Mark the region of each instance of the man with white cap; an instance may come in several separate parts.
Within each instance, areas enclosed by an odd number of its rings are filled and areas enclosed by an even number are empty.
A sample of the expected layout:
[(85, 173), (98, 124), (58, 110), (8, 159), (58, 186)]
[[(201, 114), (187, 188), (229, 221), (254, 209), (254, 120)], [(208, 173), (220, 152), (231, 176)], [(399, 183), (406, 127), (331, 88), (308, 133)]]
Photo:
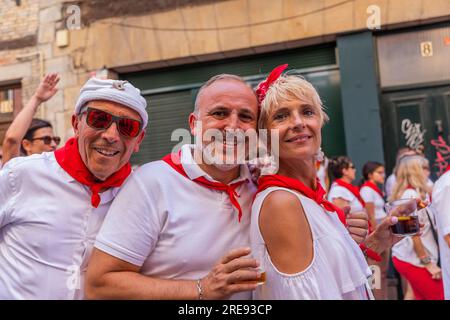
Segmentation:
[(65, 146), (55, 151), (23, 158), (16, 158), (7, 163), (0, 174), (0, 299), (79, 299), (83, 297), (84, 276), (95, 238), (107, 212), (119, 188), (131, 173), (129, 161), (131, 154), (138, 151), (147, 126), (146, 100), (140, 95), (140, 91), (128, 82), (116, 80), (101, 80), (92, 78), (82, 87), (72, 120), (75, 136), (67, 141)]

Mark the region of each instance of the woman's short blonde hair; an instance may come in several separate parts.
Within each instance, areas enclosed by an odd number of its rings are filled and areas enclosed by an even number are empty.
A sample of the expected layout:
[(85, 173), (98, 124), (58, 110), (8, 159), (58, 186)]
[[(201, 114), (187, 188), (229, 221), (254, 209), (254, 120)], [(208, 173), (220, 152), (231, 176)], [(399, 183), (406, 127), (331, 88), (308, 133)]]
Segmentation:
[(318, 93), (311, 83), (306, 80), (302, 77), (297, 75), (282, 75), (269, 88), (264, 99), (261, 104), (260, 115), (258, 125), (260, 129), (266, 128), (266, 124), (269, 117), (283, 102), (295, 100), (299, 100), (307, 103), (316, 108), (319, 113), (322, 126), (323, 126), (325, 122), (329, 120), (329, 116), (325, 113), (321, 99)]

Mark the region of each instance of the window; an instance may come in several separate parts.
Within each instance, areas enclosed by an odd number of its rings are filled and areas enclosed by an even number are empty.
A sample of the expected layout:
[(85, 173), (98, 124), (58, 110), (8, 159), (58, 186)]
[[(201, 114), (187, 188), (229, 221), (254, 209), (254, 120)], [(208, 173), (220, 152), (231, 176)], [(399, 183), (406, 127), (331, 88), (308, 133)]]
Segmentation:
[(20, 84), (13, 84), (15, 85), (0, 86), (0, 117), (11, 117), (15, 114), (20, 110), (21, 102), (21, 89)]
[(22, 96), (21, 87), (20, 83), (15, 83), (17, 84), (12, 84), (0, 86), (0, 147), (3, 143), (4, 136), (15, 115), (20, 111), (22, 104)]

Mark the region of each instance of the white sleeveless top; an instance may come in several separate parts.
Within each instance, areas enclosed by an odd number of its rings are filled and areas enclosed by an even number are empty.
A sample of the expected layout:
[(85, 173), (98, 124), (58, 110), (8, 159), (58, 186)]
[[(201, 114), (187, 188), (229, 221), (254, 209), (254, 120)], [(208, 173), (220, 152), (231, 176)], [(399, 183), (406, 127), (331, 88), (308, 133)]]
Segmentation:
[[(359, 300), (374, 299), (366, 279), (372, 275), (362, 252), (338, 218), (337, 214), (326, 211), (314, 201), (289, 189), (277, 187), (271, 187), (257, 194), (252, 209), (250, 235), (253, 255), (259, 261), (261, 266), (266, 273), (266, 282), (253, 292), (253, 299), (318, 300)], [(265, 243), (259, 228), (259, 215), (264, 200), (269, 193), (276, 190), (284, 190), (297, 196), (302, 205), (311, 230), (313, 241), (313, 259), (311, 263), (304, 271), (294, 274), (287, 274), (280, 272), (272, 262), (266, 248)]]

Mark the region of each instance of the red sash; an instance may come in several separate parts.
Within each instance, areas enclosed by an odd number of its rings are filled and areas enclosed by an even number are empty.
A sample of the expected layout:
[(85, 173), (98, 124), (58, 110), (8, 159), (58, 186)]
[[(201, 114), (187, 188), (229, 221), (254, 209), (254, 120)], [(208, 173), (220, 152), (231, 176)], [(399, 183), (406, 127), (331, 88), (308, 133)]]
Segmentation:
[(257, 193), (258, 193), (268, 188), (273, 186), (282, 187), (295, 190), (301, 193), (314, 201), (319, 205), (323, 207), (326, 211), (335, 212), (338, 216), (340, 221), (346, 226), (345, 214), (342, 209), (341, 209), (325, 199), (326, 192), (320, 184), (319, 179), (317, 179), (317, 186), (316, 191), (306, 186), (300, 181), (286, 176), (280, 175), (274, 174), (276, 175), (265, 175), (260, 177), (258, 181), (258, 188)]
[(65, 145), (54, 152), (56, 160), (61, 167), (73, 178), (78, 182), (89, 187), (90, 191), (92, 192), (91, 203), (93, 207), (97, 208), (100, 203), (100, 197), (99, 192), (110, 187), (118, 187), (122, 185), (131, 172), (131, 167), (129, 163), (126, 164), (104, 181), (99, 181), (88, 169), (81, 158), (78, 148), (78, 142), (76, 138), (72, 138), (67, 141)]
[[(198, 178), (191, 180), (207, 188), (227, 192), (229, 197), (232, 204), (238, 211), (238, 219), (240, 223), (242, 216), (242, 210), (238, 201), (237, 200), (238, 195), (236, 189), (241, 185), (248, 182), (248, 180), (241, 181), (228, 185), (223, 183), (210, 181), (203, 177), (198, 177)], [(169, 154), (162, 158), (162, 160), (169, 164), (176, 171), (183, 176), (190, 179), (182, 166), (180, 160), (180, 153), (176, 154)]]

